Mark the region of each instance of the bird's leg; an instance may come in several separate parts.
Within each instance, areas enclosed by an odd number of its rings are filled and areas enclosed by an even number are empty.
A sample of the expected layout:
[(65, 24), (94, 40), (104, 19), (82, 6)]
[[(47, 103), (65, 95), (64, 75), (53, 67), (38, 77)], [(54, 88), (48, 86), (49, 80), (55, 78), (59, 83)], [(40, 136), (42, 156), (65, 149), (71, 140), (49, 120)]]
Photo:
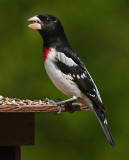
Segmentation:
[(61, 105), (65, 105), (67, 107), (71, 109), (71, 111), (69, 112), (73, 113), (74, 111), (73, 106), (72, 108), (72, 103), (78, 99), (76, 98), (78, 97), (74, 96), (72, 98), (62, 101), (61, 101), (57, 103), (59, 110), (57, 114), (60, 114), (61, 112)]
[(78, 97), (74, 96), (71, 98), (63, 101), (57, 102), (52, 101), (54, 100), (50, 100), (47, 98), (44, 100), (50, 102), (48, 103), (53, 103), (53, 104), (58, 106), (59, 110), (57, 113), (59, 115), (61, 112), (61, 105), (65, 105), (69, 107), (69, 105), (70, 107), (72, 103), (78, 99), (76, 98)]
[[(55, 103), (58, 105), (59, 111), (57, 113), (58, 115), (61, 114), (61, 108), (62, 106), (60, 105), (64, 105), (70, 108), (73, 108), (71, 107), (73, 102), (77, 100), (77, 99), (74, 95), (72, 98), (62, 101)], [(72, 109), (71, 114), (73, 111)]]
[(74, 96), (72, 98), (62, 101), (55, 103), (58, 105), (64, 105), (70, 103), (72, 103), (78, 99), (76, 98), (78, 97)]
[(51, 103), (55, 105), (56, 105), (58, 104), (54, 101), (47, 98), (45, 98), (44, 102)]

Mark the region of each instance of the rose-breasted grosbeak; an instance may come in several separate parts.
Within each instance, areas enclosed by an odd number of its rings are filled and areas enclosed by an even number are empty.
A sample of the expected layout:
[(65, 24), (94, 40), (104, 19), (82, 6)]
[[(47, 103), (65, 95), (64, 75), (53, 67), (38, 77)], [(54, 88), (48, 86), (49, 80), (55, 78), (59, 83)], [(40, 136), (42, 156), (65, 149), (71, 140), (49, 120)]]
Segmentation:
[(56, 87), (70, 98), (70, 99), (57, 103), (58, 105), (76, 101), (76, 100), (88, 106), (90, 109), (96, 116), (99, 121), (102, 128), (107, 138), (111, 145), (115, 148), (116, 146), (108, 126), (107, 121), (105, 115), (105, 109), (103, 104), (98, 90), (93, 80), (90, 75), (85, 66), (75, 52), (71, 47), (66, 37), (63, 27), (61, 23), (56, 17), (46, 14), (42, 14), (33, 17), (28, 20), (31, 24), (27, 27), (29, 27), (35, 30), (38, 30), (42, 37), (44, 41), (43, 50), (43, 58), (46, 71), (48, 75)]

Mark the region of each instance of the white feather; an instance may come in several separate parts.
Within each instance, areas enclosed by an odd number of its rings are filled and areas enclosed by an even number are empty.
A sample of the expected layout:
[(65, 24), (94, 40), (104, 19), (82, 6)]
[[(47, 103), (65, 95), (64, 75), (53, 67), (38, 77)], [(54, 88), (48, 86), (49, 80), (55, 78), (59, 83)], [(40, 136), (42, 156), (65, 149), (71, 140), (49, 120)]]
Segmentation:
[(70, 74), (68, 75), (62, 73), (53, 62), (53, 61), (57, 55), (57, 53), (59, 57), (58, 58), (63, 61), (62, 57), (63, 58), (64, 57), (67, 64), (69, 64), (70, 60), (71, 61), (73, 66), (74, 65), (75, 65), (73, 60), (73, 62), (68, 58), (62, 54), (60, 53), (59, 55), (58, 53), (60, 52), (55, 52), (57, 51), (53, 48), (52, 48), (45, 62), (45, 68), (48, 75), (56, 87), (65, 94), (70, 97), (77, 96), (75, 97), (80, 97), (81, 93), (81, 92), (78, 88), (76, 84), (72, 81), (73, 79), (73, 78)]
[(69, 67), (75, 66), (76, 68), (77, 64), (70, 58), (65, 56), (65, 54), (61, 52), (57, 52), (57, 56), (60, 61), (68, 66), (71, 66)]

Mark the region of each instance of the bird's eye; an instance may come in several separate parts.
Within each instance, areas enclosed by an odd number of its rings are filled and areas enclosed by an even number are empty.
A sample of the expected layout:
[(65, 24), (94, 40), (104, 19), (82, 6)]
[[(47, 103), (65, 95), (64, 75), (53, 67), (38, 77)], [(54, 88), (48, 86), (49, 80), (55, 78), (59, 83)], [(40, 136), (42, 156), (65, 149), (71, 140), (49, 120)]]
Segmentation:
[(56, 23), (58, 23), (58, 20), (56, 19), (53, 21)]
[(50, 18), (47, 17), (45, 20), (46, 23), (49, 23), (51, 21)]

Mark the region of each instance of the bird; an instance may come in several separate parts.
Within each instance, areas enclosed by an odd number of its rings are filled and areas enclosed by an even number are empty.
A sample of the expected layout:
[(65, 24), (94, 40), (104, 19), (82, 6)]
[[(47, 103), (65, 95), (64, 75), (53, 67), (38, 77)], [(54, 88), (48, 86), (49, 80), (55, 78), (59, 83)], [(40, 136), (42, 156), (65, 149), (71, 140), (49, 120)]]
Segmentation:
[(105, 114), (105, 110), (106, 111), (99, 93), (98, 89), (93, 80), (86, 67), (78, 55), (72, 48), (68, 40), (64, 31), (64, 29), (60, 20), (54, 16), (49, 14), (39, 14), (28, 19), (29, 23), (28, 27), (38, 31), (40, 34), (43, 40), (43, 59), (45, 68), (48, 75), (51, 80), (57, 88), (58, 89), (62, 92), (69, 97), (69, 99), (55, 103), (60, 106), (60, 105), (75, 102), (73, 101), (78, 101), (88, 106), (88, 107), (94, 114), (97, 118), (107, 138), (107, 139), (114, 149), (115, 147), (116, 149), (116, 145), (109, 128)]

